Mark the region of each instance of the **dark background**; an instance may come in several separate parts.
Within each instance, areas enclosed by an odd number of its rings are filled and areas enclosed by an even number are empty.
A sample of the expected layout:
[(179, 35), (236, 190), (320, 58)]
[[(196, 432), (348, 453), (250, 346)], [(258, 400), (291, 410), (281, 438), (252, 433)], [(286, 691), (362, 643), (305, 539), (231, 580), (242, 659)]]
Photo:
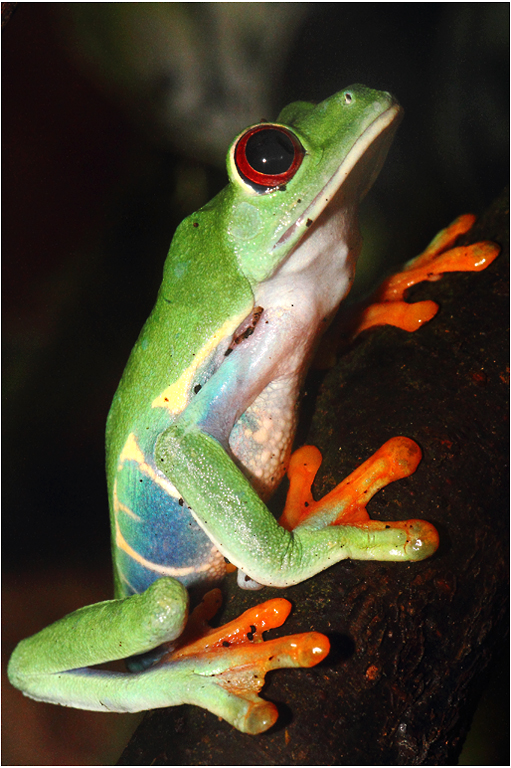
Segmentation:
[[(363, 221), (367, 255), (359, 271), (367, 285), (376, 270), (404, 261), (420, 251), (437, 231), (461, 213), (482, 211), (508, 181), (508, 3), (288, 3), (281, 16), (279, 4), (235, 4), (21, 3), (3, 30), (3, 460), (4, 653), (7, 657), (18, 640), (79, 605), (110, 596), (109, 536), (104, 474), (104, 425), (108, 408), (130, 350), (154, 300), (168, 244), (179, 221), (211, 198), (226, 183), (222, 160), (233, 136), (251, 122), (275, 118), (281, 107), (297, 99), (319, 101), (355, 81), (393, 92), (405, 108), (405, 118), (381, 175), (364, 206)], [(4, 764), (85, 764), (116, 760), (124, 739), (122, 729), (117, 742), (106, 730), (124, 720), (32, 703), (7, 687), (4, 702)], [(475, 763), (492, 764), (492, 757), (476, 755)]]

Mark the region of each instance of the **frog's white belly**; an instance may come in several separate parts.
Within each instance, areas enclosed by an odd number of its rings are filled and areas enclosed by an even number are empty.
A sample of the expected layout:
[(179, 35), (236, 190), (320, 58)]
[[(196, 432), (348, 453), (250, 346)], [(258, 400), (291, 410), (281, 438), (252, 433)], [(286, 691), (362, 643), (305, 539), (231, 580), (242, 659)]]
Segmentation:
[(256, 399), (235, 424), (229, 438), (229, 445), (239, 465), (261, 498), (267, 499), (276, 488), (286, 473), (296, 426), (299, 383), (295, 377), (272, 381)]
[[(301, 386), (318, 342), (339, 303), (351, 287), (361, 239), (350, 212), (334, 201), (328, 211), (321, 215), (302, 242), (273, 276), (258, 287), (254, 305), (264, 309), (253, 334), (232, 353), (244, 358), (244, 379), (235, 395), (249, 403), (231, 430), (228, 443), (233, 455), (259, 495), (264, 499), (270, 496), (286, 472), (297, 422), (297, 410)], [(251, 403), (250, 390), (257, 395)]]

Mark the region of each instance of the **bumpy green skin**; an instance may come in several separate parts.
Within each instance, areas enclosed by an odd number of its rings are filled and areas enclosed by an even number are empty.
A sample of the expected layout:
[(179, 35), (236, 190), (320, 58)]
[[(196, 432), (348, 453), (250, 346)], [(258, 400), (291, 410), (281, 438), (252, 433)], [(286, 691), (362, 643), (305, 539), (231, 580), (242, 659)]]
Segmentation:
[[(34, 698), (87, 709), (133, 711), (187, 702), (206, 707), (242, 730), (251, 731), (249, 709), (254, 706), (215, 685), (215, 676), (231, 666), (226, 660), (220, 670), (204, 659), (155, 666), (133, 674), (105, 673), (83, 667), (146, 652), (179, 636), (187, 616), (187, 592), (172, 574), (186, 584), (203, 583), (219, 574), (206, 558), (228, 559), (259, 583), (283, 586), (301, 581), (346, 557), (381, 559), (419, 559), (403, 531), (392, 529), (369, 533), (353, 527), (299, 528), (291, 533), (278, 526), (254, 488), (258, 465), (265, 462), (257, 432), (278, 416), (289, 428), (278, 447), (281, 467), (285, 466), (292, 441), (295, 400), (317, 338), (349, 287), (359, 244), (356, 217), (359, 201), (378, 173), (401, 112), (389, 95), (356, 85), (315, 106), (299, 102), (284, 109), (278, 121), (293, 130), (307, 153), (295, 174), (282, 188), (261, 194), (240, 178), (234, 160), (235, 140), (226, 159), (231, 182), (216, 198), (181, 224), (172, 241), (157, 302), (135, 346), (114, 399), (107, 423), (107, 465), (117, 599), (83, 608), (19, 644), (9, 663), (10, 682)], [(337, 267), (331, 257), (318, 272), (333, 271), (316, 293), (327, 294), (338, 278), (346, 282), (324, 307), (312, 290), (310, 302), (305, 289), (316, 280), (314, 264), (338, 237), (344, 261)], [(225, 356), (237, 328), (260, 301), (264, 301), (264, 314), (253, 335)], [(325, 208), (336, 195), (337, 228), (313, 254), (300, 244), (315, 242)], [(185, 543), (170, 547), (165, 525), (176, 540), (188, 526), (200, 540), (200, 557)], [(242, 427), (239, 454), (229, 443), (235, 424)], [(271, 493), (283, 473), (265, 478), (262, 493)], [(274, 400), (275, 383), (286, 382), (285, 398)], [(317, 303), (308, 321), (303, 312)], [(306, 340), (297, 355), (297, 338)], [(297, 336), (288, 339), (288, 326)]]

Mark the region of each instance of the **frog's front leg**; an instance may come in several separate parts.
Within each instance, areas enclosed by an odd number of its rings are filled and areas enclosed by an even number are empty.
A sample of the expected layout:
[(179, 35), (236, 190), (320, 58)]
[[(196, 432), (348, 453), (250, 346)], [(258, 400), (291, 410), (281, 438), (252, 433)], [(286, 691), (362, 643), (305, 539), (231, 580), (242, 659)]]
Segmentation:
[[(216, 611), (221, 600), (219, 589), (210, 592), (187, 620), (188, 599), (186, 589), (178, 582), (168, 577), (156, 581), (143, 593), (82, 608), (20, 643), (10, 659), (8, 672), (11, 683), (33, 699), (98, 711), (132, 712), (187, 703), (200, 706), (223, 718), (245, 733), (261, 733), (277, 720), (277, 708), (257, 695), (269, 670), (287, 667), (307, 667), (315, 665), (327, 655), (330, 647), (327, 638), (317, 633), (309, 633), (263, 642), (262, 633), (282, 624), (288, 616), (291, 606), (287, 600), (271, 600), (246, 612), (236, 620), (214, 631), (206, 623)], [(114, 672), (94, 666), (144, 653), (160, 646), (160, 650), (150, 667), (134, 673)]]
[(499, 254), (501, 248), (495, 243), (487, 241), (474, 243), (470, 245), (453, 247), (460, 236), (466, 234), (474, 224), (476, 217), (471, 214), (465, 214), (457, 218), (447, 227), (439, 232), (423, 252), (406, 263), (402, 270), (385, 279), (361, 306), (356, 308), (350, 321), (346, 325), (346, 336), (351, 340), (363, 331), (378, 325), (393, 325), (409, 332), (415, 331), (434, 317), (439, 307), (434, 301), (428, 300), (409, 303), (405, 299), (406, 292), (413, 286), (423, 281), (435, 281), (441, 279), (442, 275), (448, 272), (481, 271), (487, 268)]
[(429, 556), (436, 550), (438, 542), (436, 535), (424, 535), (434, 527), (424, 521), (417, 525), (380, 524), (370, 527), (363, 527), (353, 524), (323, 527), (300, 526), (291, 532), (278, 524), (246, 479), (217, 440), (194, 426), (177, 423), (163, 434), (156, 446), (156, 460), (161, 469), (170, 476), (183, 495), (191, 512), (220, 551), (235, 565), (260, 584), (281, 587), (301, 582), (345, 558), (387, 560), (419, 560)]

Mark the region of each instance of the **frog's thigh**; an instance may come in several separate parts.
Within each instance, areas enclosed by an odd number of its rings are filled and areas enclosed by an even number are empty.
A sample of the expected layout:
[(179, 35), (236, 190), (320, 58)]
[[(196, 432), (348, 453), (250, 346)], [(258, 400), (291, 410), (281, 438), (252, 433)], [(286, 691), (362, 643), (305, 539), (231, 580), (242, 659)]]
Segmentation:
[[(186, 590), (178, 581), (166, 578), (155, 582), (143, 593), (124, 598), (106, 601), (81, 608), (19, 643), (10, 659), (8, 673), (11, 683), (29, 696), (39, 700), (94, 710), (111, 709), (105, 702), (105, 696), (113, 696), (120, 677), (114, 673), (83, 669), (89, 666), (110, 662), (146, 652), (165, 642), (173, 641), (181, 634), (187, 618), (188, 598)], [(122, 685), (117, 694), (117, 711), (132, 711), (123, 700)]]

